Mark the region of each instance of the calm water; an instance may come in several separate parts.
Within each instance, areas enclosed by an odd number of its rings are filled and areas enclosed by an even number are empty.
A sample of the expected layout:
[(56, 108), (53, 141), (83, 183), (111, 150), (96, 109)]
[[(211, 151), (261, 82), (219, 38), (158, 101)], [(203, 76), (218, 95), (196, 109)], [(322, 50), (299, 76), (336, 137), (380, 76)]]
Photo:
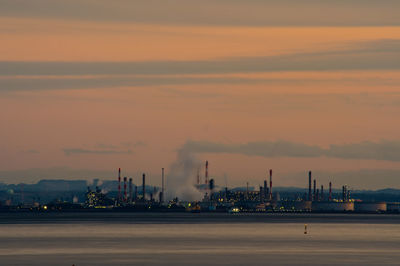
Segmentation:
[[(216, 220), (203, 217), (200, 221), (179, 217), (171, 221), (160, 216), (148, 218), (142, 215), (140, 219), (135, 220), (135, 214), (122, 217), (114, 217), (80, 220), (80, 215), (76, 214), (74, 219), (44, 219), (40, 218), (18, 219), (0, 216), (0, 265), (154, 265), (272, 265), (283, 264), (306, 265), (312, 264), (317, 265), (325, 264), (338, 265), (381, 265), (385, 264), (400, 265), (400, 225), (398, 216), (393, 219), (382, 219), (376, 216), (351, 216), (348, 223), (345, 218), (330, 219), (335, 216), (294, 218), (292, 223), (289, 216), (281, 217), (281, 223), (279, 216), (267, 217), (251, 216), (253, 220), (244, 222), (239, 218), (230, 220), (229, 216), (222, 216)], [(304, 235), (304, 222), (308, 219), (308, 234)]]

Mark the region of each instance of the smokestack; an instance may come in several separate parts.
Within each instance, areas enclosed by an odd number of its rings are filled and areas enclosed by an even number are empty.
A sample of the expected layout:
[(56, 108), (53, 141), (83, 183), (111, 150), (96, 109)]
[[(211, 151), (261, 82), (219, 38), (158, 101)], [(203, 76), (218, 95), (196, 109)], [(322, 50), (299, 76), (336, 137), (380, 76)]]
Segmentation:
[(122, 200), (121, 199), (121, 168), (119, 168), (118, 175), (118, 201)]
[(145, 174), (143, 173), (142, 187), (143, 195), (143, 201), (145, 201), (146, 190), (145, 183)]
[(201, 184), (200, 183), (200, 166), (197, 171), (197, 185)]
[(208, 184), (208, 161), (206, 161), (205, 172), (205, 184)]
[(135, 186), (135, 193), (134, 191), (135, 195), (135, 203), (138, 199), (138, 188), (136, 184)]
[(156, 194), (156, 188), (154, 185), (153, 190), (153, 192), (151, 194), (151, 201), (153, 201)]
[(24, 184), (23, 183), (19, 186), (21, 186), (21, 203), (24, 204)]
[(264, 180), (264, 197), (263, 197), (265, 201), (267, 199), (268, 191), (267, 180)]
[(316, 200), (316, 179), (314, 179), (313, 182), (313, 200)]
[(322, 202), (324, 199), (324, 188), (322, 184), (321, 186), (321, 189), (320, 198)]
[(129, 178), (129, 203), (132, 203), (133, 195), (132, 180), (132, 178)]
[(344, 202), (346, 199), (346, 193), (345, 186), (342, 186), (342, 198)]
[(332, 184), (333, 183), (329, 182), (329, 201), (333, 200), (332, 199)]
[(319, 189), (317, 189), (316, 192), (316, 201), (319, 201)]
[(246, 182), (246, 200), (250, 199), (249, 198), (249, 184), (250, 183)]
[(313, 172), (309, 171), (309, 184), (308, 199), (310, 201), (312, 201), (311, 188), (312, 184), (311, 186), (312, 180), (311, 182), (312, 178), (312, 173)]
[(164, 187), (164, 168), (162, 168), (162, 189), (161, 193), (160, 202), (163, 203), (164, 201), (164, 194), (165, 196)]
[(272, 199), (272, 170), (271, 168), (269, 172), (270, 174), (270, 182), (269, 197), (271, 201)]
[(128, 201), (127, 200), (127, 177), (124, 177), (124, 202)]

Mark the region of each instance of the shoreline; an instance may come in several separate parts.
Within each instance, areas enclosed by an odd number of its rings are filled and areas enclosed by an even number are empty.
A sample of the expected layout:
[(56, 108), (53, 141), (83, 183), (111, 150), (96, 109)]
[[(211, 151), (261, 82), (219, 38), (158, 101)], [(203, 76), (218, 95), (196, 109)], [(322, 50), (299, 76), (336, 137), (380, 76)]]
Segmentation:
[(370, 214), (348, 213), (241, 213), (237, 214), (219, 213), (168, 213), (110, 212), (97, 212), (93, 213), (87, 212), (54, 212), (20, 213), (17, 212), (13, 213), (0, 213), (0, 224), (6, 225), (9, 224), (60, 224), (65, 223), (69, 224), (90, 223), (105, 223), (116, 224), (120, 223), (135, 224), (201, 224), (224, 223), (352, 223), (375, 224), (400, 224), (400, 215), (396, 214)]

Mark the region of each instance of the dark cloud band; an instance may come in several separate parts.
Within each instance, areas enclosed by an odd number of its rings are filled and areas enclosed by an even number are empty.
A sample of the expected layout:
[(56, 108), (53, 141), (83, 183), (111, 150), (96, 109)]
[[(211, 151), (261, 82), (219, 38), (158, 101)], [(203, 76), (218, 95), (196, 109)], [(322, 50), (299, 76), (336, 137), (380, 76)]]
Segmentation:
[(278, 141), (250, 142), (242, 144), (227, 144), (204, 141), (187, 141), (181, 149), (188, 152), (199, 153), (221, 153), (242, 154), (250, 156), (275, 157), (319, 157), (324, 156), (333, 158), (348, 159), (365, 159), (372, 160), (395, 161), (400, 161), (400, 141), (392, 141), (370, 142), (368, 141), (357, 143), (338, 145), (331, 145), (326, 149), (314, 145), (310, 145), (285, 141)]
[(343, 0), (329, 1), (307, 0), (282, 0), (278, 1), (268, 0), (248, 0), (244, 1), (234, 0), (224, 0), (216, 1), (210, 0), (196, 1), (174, 0), (165, 1), (159, 0), (136, 1), (76, 0), (55, 1), (51, 0), (22, 0), (16, 1), (0, 0), (0, 15), (14, 17), (56, 18), (66, 20), (77, 20), (111, 22), (124, 22), (153, 24), (194, 25), (249, 26), (395, 26), (400, 25), (400, 17), (398, 13), (400, 6), (400, 2), (396, 0)]
[(4, 61), (0, 62), (0, 76), (30, 75), (145, 75), (173, 75), (196, 74), (218, 74), (241, 73), (267, 72), (290, 71), (325, 71), (348, 70), (400, 70), (400, 40), (394, 39), (384, 39), (380, 40), (351, 44), (358, 47), (345, 50), (332, 50), (310, 53), (300, 53), (276, 56), (244, 57), (238, 57), (205, 61), (171, 61), (115, 62), (10, 62)]

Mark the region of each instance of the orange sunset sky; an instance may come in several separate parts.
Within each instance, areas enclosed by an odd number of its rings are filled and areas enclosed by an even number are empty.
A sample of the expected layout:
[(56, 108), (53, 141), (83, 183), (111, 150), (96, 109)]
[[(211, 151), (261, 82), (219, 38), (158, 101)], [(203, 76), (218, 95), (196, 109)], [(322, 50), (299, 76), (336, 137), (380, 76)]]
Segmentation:
[(210, 163), (210, 173), (219, 185), (240, 186), (249, 181), (252, 186), (260, 185), (270, 168), (274, 169), (274, 185), (279, 186), (306, 186), (308, 170), (312, 170), (320, 182), (332, 182), (337, 188), (345, 183), (356, 189), (400, 188), (400, 1), (349, 0), (345, 1), (259, 1), (255, 0), (187, 1), (112, 1), (68, 0), (0, 1), (0, 183), (35, 182), (43, 178), (70, 179), (115, 178), (118, 166), (138, 183), (141, 171), (148, 173), (151, 184), (158, 185), (162, 166), (167, 169), (167, 177), (173, 178), (170, 167), (177, 159), (177, 154), (190, 157), (200, 166), (207, 159)]

